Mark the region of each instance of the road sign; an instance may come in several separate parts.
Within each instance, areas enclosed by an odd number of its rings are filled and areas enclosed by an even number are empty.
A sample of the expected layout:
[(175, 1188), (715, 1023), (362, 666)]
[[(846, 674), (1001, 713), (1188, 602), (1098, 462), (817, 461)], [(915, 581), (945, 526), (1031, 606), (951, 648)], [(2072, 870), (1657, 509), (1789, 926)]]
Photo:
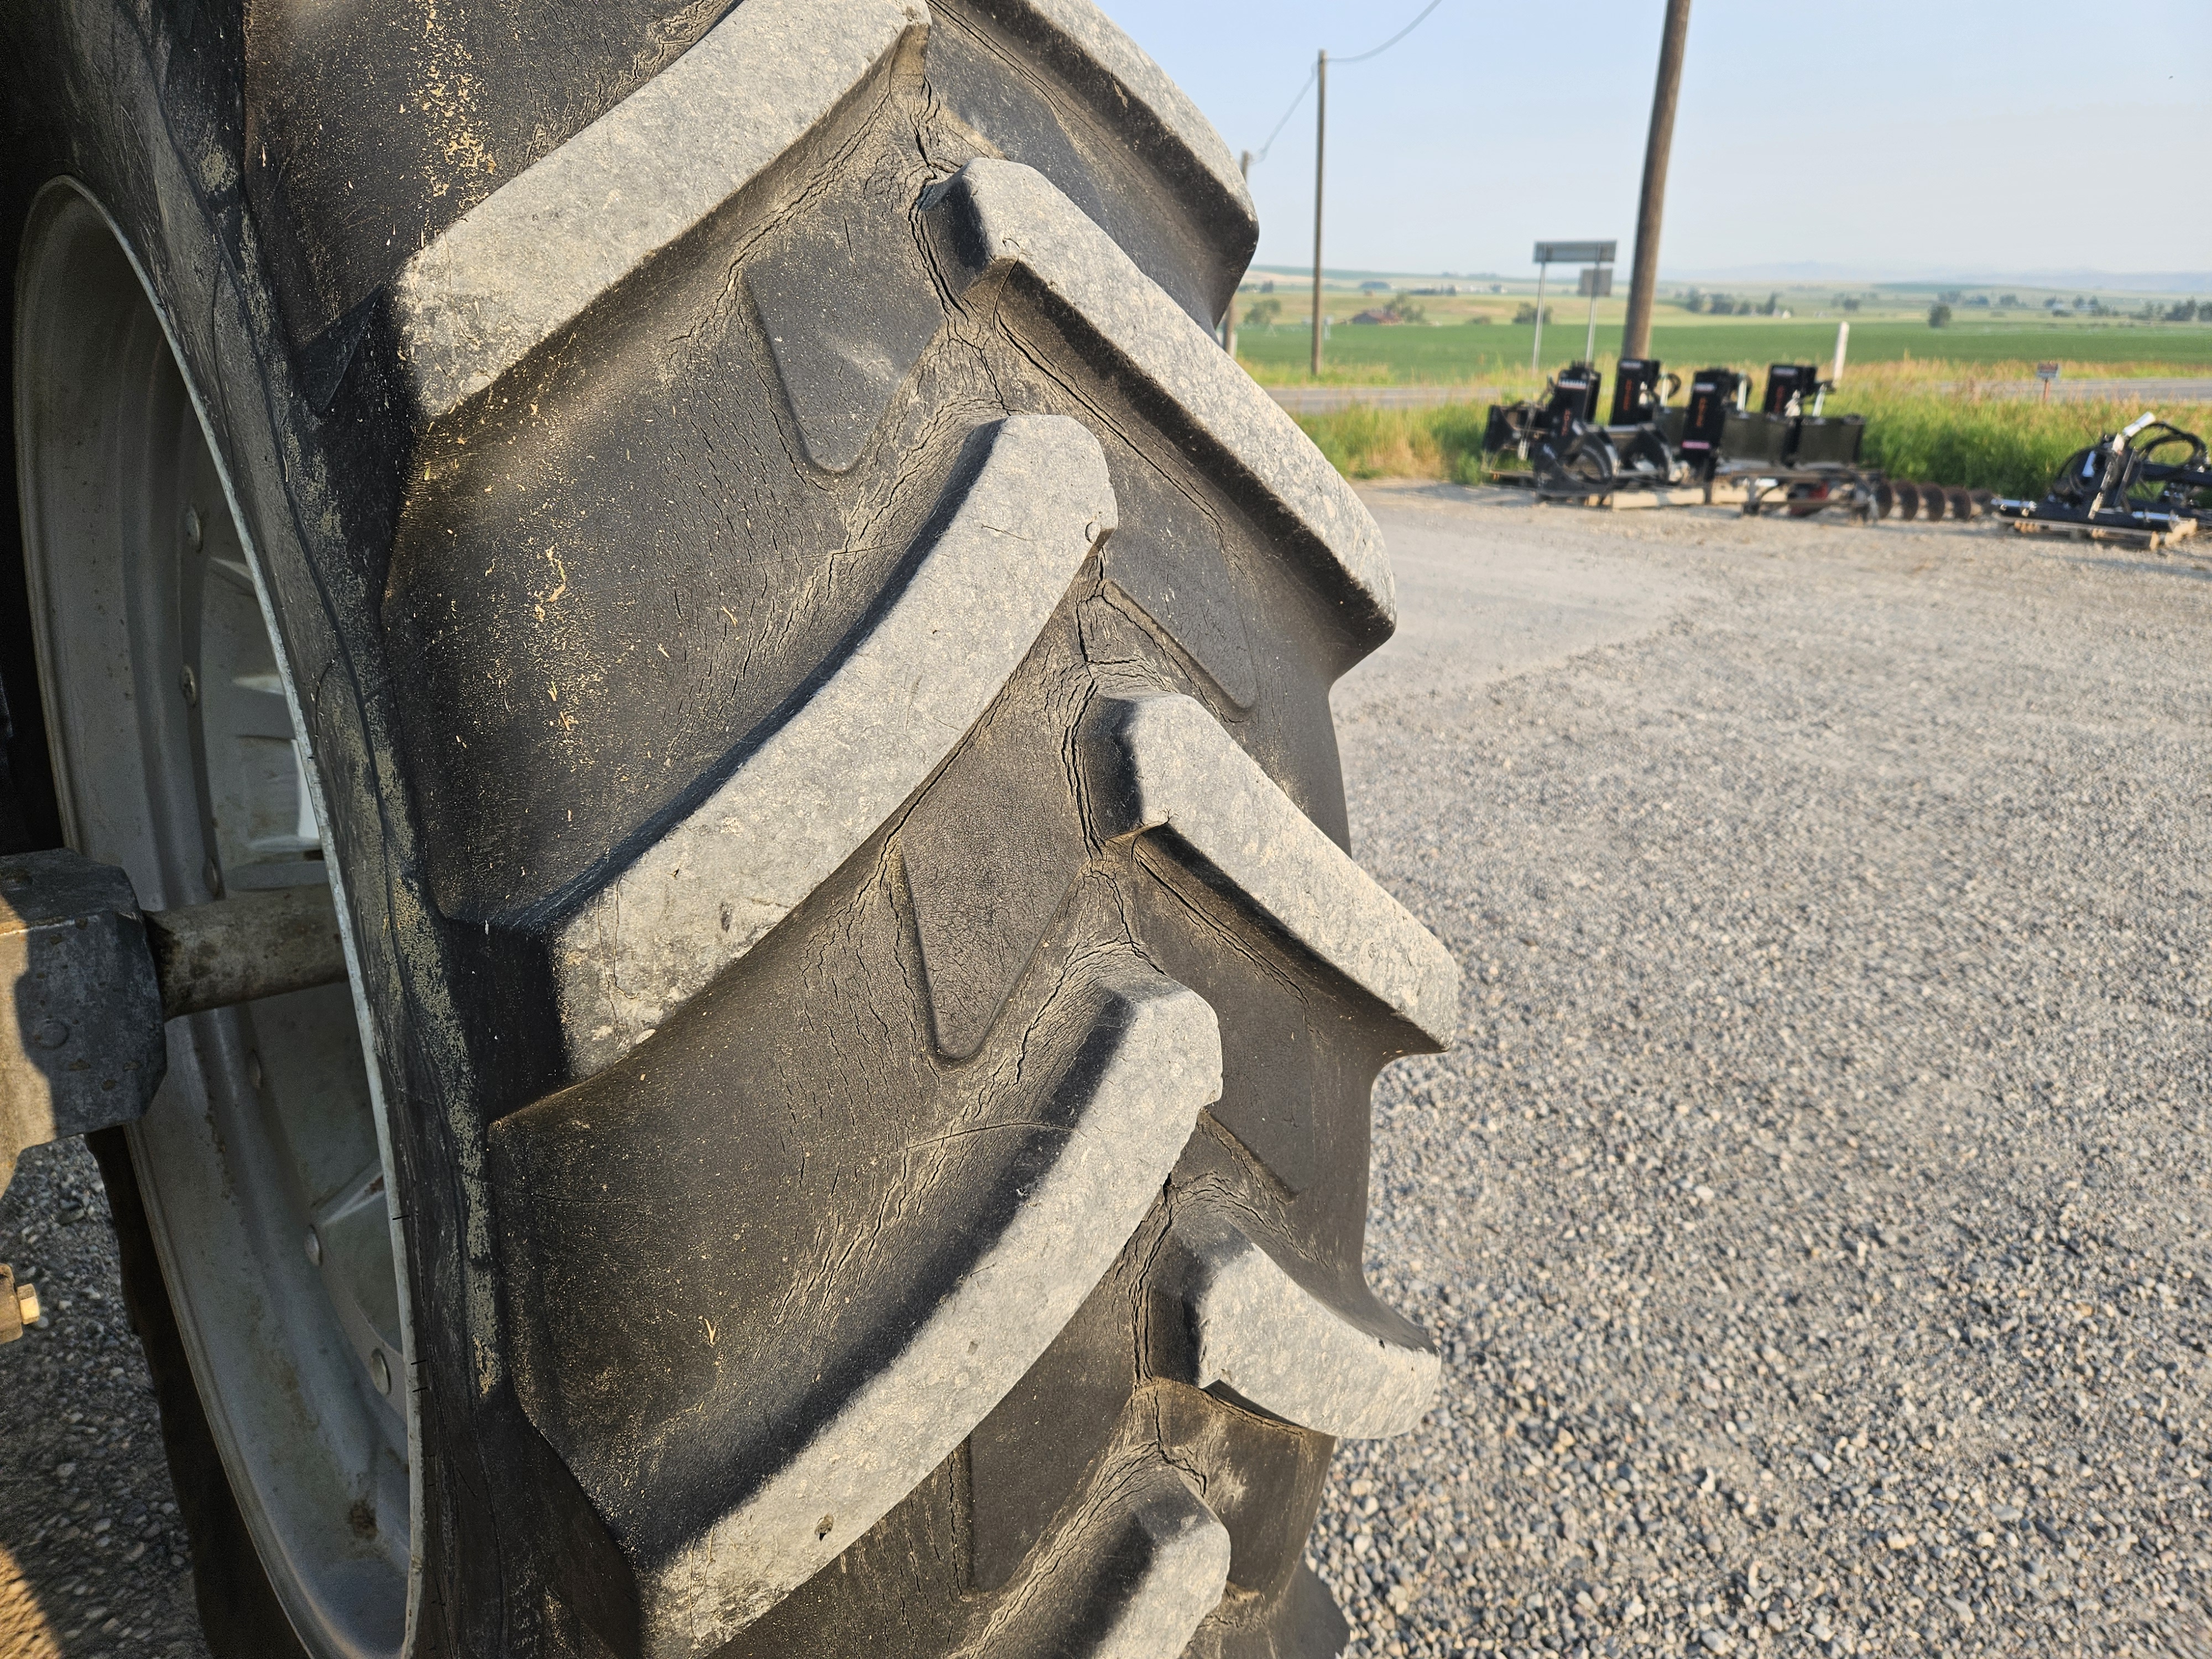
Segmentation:
[(2059, 378), (2062, 365), (2058, 362), (2045, 361), (2038, 362), (2035, 368), (2035, 374), (2038, 378), (2047, 382)]
[(1542, 265), (1553, 263), (1586, 264), (1608, 264), (1616, 263), (1617, 241), (1539, 242), (1535, 244), (1532, 261)]
[(1589, 297), (1609, 297), (1612, 292), (1613, 272), (1610, 266), (1585, 266), (1579, 274), (1578, 295)]
[[(1533, 257), (1540, 270), (1536, 306), (1536, 324), (1532, 347), (1532, 373), (1537, 369), (1540, 358), (1544, 298), (1548, 265), (1553, 263), (1573, 263), (1590, 266), (1607, 266), (1614, 261), (1617, 246), (1615, 241), (1586, 241), (1583, 242), (1536, 242)], [(1594, 272), (1585, 270), (1582, 294), (1593, 295)], [(1594, 297), (1591, 313), (1590, 337), (1594, 341)], [(1608, 271), (1604, 292), (1610, 293)]]

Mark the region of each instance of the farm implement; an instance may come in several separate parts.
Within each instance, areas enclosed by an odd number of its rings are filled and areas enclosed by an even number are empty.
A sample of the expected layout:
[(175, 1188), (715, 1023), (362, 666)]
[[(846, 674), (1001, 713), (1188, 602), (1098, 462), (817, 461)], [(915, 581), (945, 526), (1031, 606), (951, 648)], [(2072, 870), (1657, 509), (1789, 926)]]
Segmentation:
[(1531, 487), (1540, 501), (1566, 501), (1613, 508), (1691, 505), (1735, 505), (1752, 516), (1775, 511), (1802, 518), (1836, 510), (1855, 521), (1973, 520), (1990, 509), (1990, 493), (1893, 480), (1860, 464), (1865, 424), (1858, 415), (1826, 415), (1822, 405), (1833, 386), (1808, 364), (1770, 364), (1759, 408), (1749, 406), (1755, 377), (1724, 367), (1692, 374), (1684, 403), (1670, 402), (1683, 383), (1654, 360), (1622, 359), (1607, 422), (1595, 422), (1603, 378), (1591, 365), (1577, 362), (1553, 377), (1541, 399), (1490, 408), (1484, 447), (1494, 455), (1511, 451), (1528, 464), (1528, 471), (1494, 473), (1498, 481)]
[(1595, 418), (1602, 391), (1603, 375), (1588, 363), (1574, 363), (1552, 379), (1541, 400), (1490, 407), (1484, 448), (1495, 455), (1510, 450), (1529, 465), (1528, 474), (1498, 474), (1500, 481), (1527, 482), (1540, 501), (1562, 501), (1625, 507), (1668, 505), (1705, 498), (1691, 468), (1663, 432), (1668, 392), (1680, 386), (1678, 377), (1665, 377), (1668, 391), (1662, 392), (1661, 364), (1649, 360), (1625, 359), (1615, 386), (1611, 421), (1600, 425)]
[(1495, 454), (1511, 450), (1529, 464), (1525, 479), (1540, 501), (1568, 501), (1614, 507), (1741, 504), (1754, 512), (1760, 499), (1781, 489), (1801, 514), (1838, 504), (1872, 512), (1872, 483), (1855, 469), (1863, 424), (1856, 417), (1828, 417), (1818, 412), (1826, 386), (1810, 365), (1771, 367), (1762, 409), (1747, 407), (1752, 378), (1727, 368), (1707, 368), (1692, 375), (1685, 404), (1668, 402), (1683, 383), (1655, 360), (1623, 359), (1607, 422), (1595, 422), (1603, 377), (1589, 364), (1575, 363), (1551, 380), (1542, 400), (1491, 407), (1484, 447)]
[(1865, 428), (1860, 416), (1825, 415), (1821, 406), (1833, 383), (1821, 380), (1813, 364), (1770, 364), (1760, 408), (1747, 408), (1752, 377), (1724, 368), (1708, 368), (1692, 377), (1681, 448), (1702, 465), (1714, 499), (1738, 501), (1753, 517), (1778, 505), (1796, 518), (1835, 509), (1860, 522), (1887, 515), (1894, 503), (1881, 475), (1858, 466)]
[[(1991, 503), (1996, 515), (2021, 532), (2054, 532), (2089, 539), (2125, 542), (2154, 550), (2195, 535), (2212, 517), (2212, 468), (2204, 439), (2148, 414), (2069, 457), (2041, 501), (1999, 499)], [(2178, 452), (2179, 459), (2157, 459)]]

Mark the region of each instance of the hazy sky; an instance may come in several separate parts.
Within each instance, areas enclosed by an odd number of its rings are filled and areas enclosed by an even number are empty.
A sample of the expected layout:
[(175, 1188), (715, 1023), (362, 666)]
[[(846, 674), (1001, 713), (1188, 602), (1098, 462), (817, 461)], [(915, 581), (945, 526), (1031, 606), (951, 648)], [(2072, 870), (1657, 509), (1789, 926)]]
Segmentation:
[[(2118, 7), (2051, 0), (1868, 0), (1812, 6), (1770, 0), (1695, 0), (1670, 174), (1662, 264), (1671, 272), (1820, 260), (1882, 274), (2087, 267), (2117, 271), (2212, 270), (2212, 9), (2204, 0), (2138, 0)], [(1328, 264), (1413, 270), (1525, 270), (1534, 239), (1616, 238), (1628, 259), (1663, 6), (1659, 0), (1581, 0), (1572, 5), (1448, 1), (1391, 52), (1330, 75)], [(1234, 151), (1259, 148), (1307, 75), (1318, 46), (1345, 58), (1381, 43), (1419, 11), (1424, 0), (1103, 0), (1108, 10), (1188, 91)], [(1261, 221), (1261, 263), (1304, 264), (1311, 259), (1313, 112), (1310, 94), (1251, 177)]]

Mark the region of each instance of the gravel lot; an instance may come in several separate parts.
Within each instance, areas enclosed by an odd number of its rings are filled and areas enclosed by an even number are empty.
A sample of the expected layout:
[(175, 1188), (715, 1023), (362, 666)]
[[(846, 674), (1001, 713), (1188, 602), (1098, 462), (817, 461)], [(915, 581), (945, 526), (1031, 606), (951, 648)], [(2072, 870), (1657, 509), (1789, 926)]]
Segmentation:
[[(1358, 854), (1454, 948), (1468, 971), (1464, 1041), (1451, 1055), (1401, 1064), (1379, 1088), (1370, 1274), (1444, 1344), (1448, 1383), (1428, 1426), (1401, 1442), (1345, 1449), (1315, 1558), (1355, 1616), (1358, 1653), (2207, 1654), (2208, 1536), (2206, 1054), (2210, 572), (2187, 565), (1967, 526), (1826, 526), (1704, 511), (1614, 515), (1530, 507), (1506, 494), (1408, 486), (1371, 492), (1398, 562), (1407, 636), (1346, 681), (1339, 695)], [(1475, 667), (1454, 669), (1449, 642), (1468, 591), (1514, 593), (1465, 629)], [(1577, 627), (1571, 660), (1541, 647), (1556, 622)]]
[[(1434, 485), (1371, 490), (1399, 562), (1404, 630), (1338, 691), (1360, 856), (1461, 955), (1469, 988), (1460, 1048), (1394, 1068), (1378, 1091), (1372, 1276), (1444, 1344), (1446, 1392), (1418, 1435), (1343, 1451), (1314, 1557), (1354, 1617), (1356, 1654), (2209, 1654), (2206, 1340), (2212, 1211), (2197, 1148), (2206, 1113), (2207, 778), (2212, 778), (2212, 574), (2185, 564), (1957, 527), (1774, 523), (1714, 510), (1605, 516)], [(33, 1152), (0, 1212), (0, 1255), (37, 1267), (53, 1324), (0, 1355), (0, 1656), (202, 1655), (143, 1371), (120, 1317), (96, 1171), (75, 1146)]]
[(0, 1352), (0, 1659), (52, 1659), (111, 1655), (115, 1659), (204, 1659), (186, 1558), (147, 1370), (122, 1308), (116, 1249), (97, 1165), (80, 1139), (28, 1150), (0, 1206), (0, 1255), (40, 1288), (46, 1323)]

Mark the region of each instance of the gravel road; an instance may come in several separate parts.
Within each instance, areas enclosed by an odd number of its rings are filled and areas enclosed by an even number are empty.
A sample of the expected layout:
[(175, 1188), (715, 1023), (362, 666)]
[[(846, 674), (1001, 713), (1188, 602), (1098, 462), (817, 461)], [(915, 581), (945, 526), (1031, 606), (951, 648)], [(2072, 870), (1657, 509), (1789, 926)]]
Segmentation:
[(190, 1572), (146, 1368), (123, 1310), (116, 1249), (97, 1165), (80, 1139), (29, 1149), (0, 1205), (0, 1255), (39, 1287), (45, 1325), (0, 1350), (0, 1659), (207, 1658), (194, 1610)]
[[(2187, 565), (1962, 527), (1748, 521), (1725, 511), (1600, 515), (1438, 485), (1371, 489), (1400, 569), (1402, 632), (1337, 692), (1359, 855), (1456, 951), (1468, 974), (1463, 1041), (1451, 1055), (1401, 1063), (1377, 1091), (1372, 1272), (1378, 1287), (1439, 1334), (1448, 1381), (1428, 1425), (1404, 1440), (1344, 1449), (1313, 1556), (1354, 1616), (1354, 1654), (2211, 1654), (2205, 1397), (2212, 1208), (2198, 1149), (2207, 1109), (2207, 778), (2212, 778), (2212, 573)], [(200, 1655), (149, 1393), (120, 1314), (95, 1171), (74, 1146), (35, 1152), (0, 1211), (0, 1255), (37, 1265), (53, 1324), (0, 1355), (0, 1656)]]
[(1401, 1063), (1378, 1089), (1370, 1274), (1440, 1337), (1448, 1378), (1439, 1407), (1415, 1436), (1343, 1452), (1314, 1558), (1356, 1618), (1355, 1653), (2208, 1654), (2207, 1227), (2207, 777), (2212, 777), (2212, 571), (1979, 527), (1792, 524), (1708, 510), (1614, 515), (1532, 507), (1510, 495), (1408, 485), (1370, 492), (1396, 556), (1407, 629), (1338, 691), (1358, 854), (1452, 946), (1468, 972), (1463, 1041), (1450, 1055)]

